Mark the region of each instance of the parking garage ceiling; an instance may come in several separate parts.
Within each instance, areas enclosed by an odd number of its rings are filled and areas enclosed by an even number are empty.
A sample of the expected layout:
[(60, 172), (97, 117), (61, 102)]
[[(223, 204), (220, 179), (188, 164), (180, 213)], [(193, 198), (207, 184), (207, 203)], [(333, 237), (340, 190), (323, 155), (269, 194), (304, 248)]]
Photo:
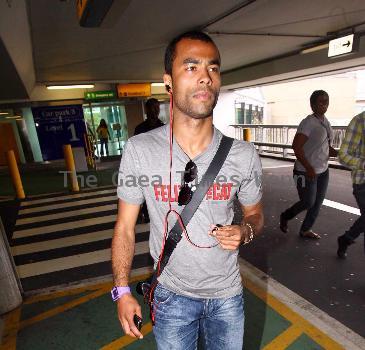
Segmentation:
[(245, 0), (189, 0), (179, 1), (157, 0), (115, 0), (100, 27), (94, 28), (81, 27), (77, 20), (74, 0), (28, 0), (27, 6), (36, 82), (47, 84), (83, 82), (116, 82), (161, 81), (163, 70), (163, 56), (165, 47), (171, 38), (185, 30), (200, 29), (212, 35), (221, 52), (223, 73), (242, 67), (250, 66), (279, 57), (298, 53), (303, 49), (353, 31), (360, 34), (365, 28), (365, 4), (363, 0)]

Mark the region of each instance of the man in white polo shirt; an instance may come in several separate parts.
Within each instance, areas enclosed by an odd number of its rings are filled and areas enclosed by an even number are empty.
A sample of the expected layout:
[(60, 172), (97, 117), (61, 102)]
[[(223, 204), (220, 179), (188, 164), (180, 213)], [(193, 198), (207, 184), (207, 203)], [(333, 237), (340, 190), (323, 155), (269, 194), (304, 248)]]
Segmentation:
[(280, 228), (285, 234), (288, 230), (288, 221), (306, 209), (307, 212), (299, 232), (300, 236), (304, 238), (319, 239), (320, 235), (312, 231), (312, 229), (326, 194), (329, 179), (328, 162), (329, 157), (337, 157), (337, 151), (330, 145), (333, 138), (333, 130), (328, 120), (325, 116), (329, 103), (329, 97), (326, 91), (320, 90), (315, 90), (310, 97), (310, 102), (313, 113), (305, 118), (300, 124), (297, 130), (292, 146), (297, 158), (294, 168), (293, 174), (299, 197), (299, 201), (283, 212), (280, 216)]

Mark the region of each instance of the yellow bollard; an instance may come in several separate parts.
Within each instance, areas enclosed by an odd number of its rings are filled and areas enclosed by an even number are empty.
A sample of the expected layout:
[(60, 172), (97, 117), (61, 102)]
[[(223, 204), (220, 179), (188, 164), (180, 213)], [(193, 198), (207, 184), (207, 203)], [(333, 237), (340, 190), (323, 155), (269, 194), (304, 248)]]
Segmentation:
[(88, 136), (85, 132), (84, 134), (84, 140), (86, 151), (86, 156), (87, 164), (91, 166), (92, 166), (91, 158), (90, 154), (89, 141)]
[(15, 189), (17, 198), (20, 199), (24, 199), (25, 195), (17, 163), (14, 152), (15, 151), (11, 150), (6, 152), (8, 165), (13, 184), (13, 185)]
[(248, 128), (244, 128), (244, 141), (246, 141), (250, 142), (251, 136), (251, 130)]
[(69, 173), (69, 177), (71, 181), (71, 187), (72, 191), (77, 192), (79, 192), (79, 187), (76, 174), (74, 159), (72, 151), (71, 145), (68, 144), (63, 146), (64, 157), (65, 157), (66, 168)]
[(95, 168), (95, 164), (93, 154), (92, 136), (85, 133), (84, 136), (85, 143), (87, 155), (87, 161), (90, 166), (94, 169)]

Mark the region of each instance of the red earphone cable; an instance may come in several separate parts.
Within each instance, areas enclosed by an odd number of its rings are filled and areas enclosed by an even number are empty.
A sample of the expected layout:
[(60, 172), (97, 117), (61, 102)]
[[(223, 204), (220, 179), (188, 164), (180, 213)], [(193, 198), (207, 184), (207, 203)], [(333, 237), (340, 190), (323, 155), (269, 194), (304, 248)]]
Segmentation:
[[(171, 201), (172, 179), (172, 163), (173, 134), (173, 97), (170, 92), (170, 112), (169, 143), (170, 158), (169, 171), (169, 176), (168, 197), (168, 201), (169, 209), (165, 216), (164, 225), (164, 232), (161, 250), (158, 261), (156, 270), (158, 271), (156, 273), (158, 277), (160, 274), (160, 266), (167, 238), (168, 232), (168, 217), (170, 213), (175, 214), (185, 236), (188, 242), (194, 246), (198, 248), (212, 248), (218, 245), (218, 241), (216, 244), (208, 246), (200, 246), (192, 242), (188, 234), (180, 215), (176, 210), (172, 209)], [(154, 290), (157, 284), (151, 286), (150, 293), (149, 292), (150, 303), (152, 304), (153, 300), (153, 296)], [(155, 312), (158, 305), (153, 305), (151, 316), (153, 323), (155, 318)]]
[(168, 231), (168, 217), (170, 213), (174, 213), (177, 217), (177, 219), (186, 238), (189, 243), (198, 248), (212, 248), (218, 245), (218, 241), (216, 244), (207, 246), (201, 246), (193, 243), (188, 234), (181, 217), (179, 213), (172, 208), (171, 201), (172, 179), (172, 167), (173, 161), (172, 157), (173, 139), (173, 97), (170, 92), (170, 117), (169, 140), (170, 161), (169, 168), (169, 178), (168, 195), (168, 199), (169, 209), (165, 217), (164, 228), (164, 234), (161, 251), (157, 267), (158, 276), (160, 272), (160, 265), (161, 259), (163, 255), (165, 243), (167, 239)]

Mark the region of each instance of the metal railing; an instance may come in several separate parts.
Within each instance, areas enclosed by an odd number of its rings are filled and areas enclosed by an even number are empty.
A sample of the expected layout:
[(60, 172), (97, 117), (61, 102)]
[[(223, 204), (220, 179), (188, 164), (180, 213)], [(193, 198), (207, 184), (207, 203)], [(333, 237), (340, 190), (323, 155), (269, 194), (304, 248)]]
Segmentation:
[[(232, 126), (235, 130), (235, 139), (244, 140), (244, 129), (250, 129), (250, 141), (258, 145), (260, 151), (278, 152), (278, 150), (283, 151), (283, 155), (287, 156), (287, 150), (292, 148), (291, 147), (298, 125), (264, 125), (242, 124), (233, 124)], [(334, 136), (332, 144), (333, 148), (339, 148), (344, 137), (347, 126), (332, 126), (334, 132)]]

